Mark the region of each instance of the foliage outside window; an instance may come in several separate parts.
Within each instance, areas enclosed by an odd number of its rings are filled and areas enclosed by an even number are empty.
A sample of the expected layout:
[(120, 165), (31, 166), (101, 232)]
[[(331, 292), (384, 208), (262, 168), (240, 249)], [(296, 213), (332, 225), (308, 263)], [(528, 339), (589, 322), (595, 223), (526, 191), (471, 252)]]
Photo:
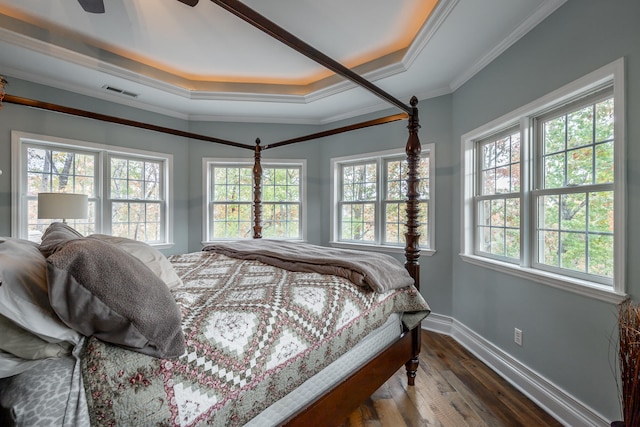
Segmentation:
[(624, 185), (624, 115), (623, 66), (620, 60), (480, 128), (463, 136), (463, 162), (462, 257), (467, 261), (616, 303), (619, 295), (624, 295)]
[(88, 219), (66, 221), (83, 234), (101, 233), (130, 238), (154, 244), (169, 243), (167, 204), (167, 173), (169, 158), (153, 153), (130, 150), (126, 153), (88, 143), (22, 134), (14, 131), (14, 157), (17, 194), (24, 192), (25, 196), (17, 202), (18, 210), (13, 222), (18, 236), (37, 241), (50, 223), (61, 219), (37, 219), (38, 192), (86, 193), (89, 199)]
[(585, 103), (583, 102), (558, 114), (543, 117), (538, 120), (538, 146), (541, 152), (540, 161), (539, 190), (534, 192), (537, 209), (537, 241), (536, 262), (543, 268), (568, 270), (613, 279), (614, 268), (614, 99), (608, 91)]
[[(406, 227), (406, 203), (408, 166), (404, 152), (400, 150), (394, 150), (389, 152), (369, 154), (365, 156), (355, 156), (348, 158), (332, 159), (335, 181), (334, 197), (338, 210), (334, 215), (334, 241), (344, 243), (373, 245), (404, 246)], [(433, 149), (424, 149), (419, 165), (419, 205), (420, 209), (419, 218), (420, 246), (426, 249), (431, 248), (430, 209), (430, 165)]]
[[(212, 160), (206, 160), (209, 189), (207, 197), (208, 203), (207, 216), (207, 232), (205, 240), (252, 238), (254, 221), (253, 202), (253, 165), (238, 163), (230, 164)], [(304, 163), (299, 161), (285, 163), (280, 161), (276, 163), (262, 163), (261, 187), (262, 191), (262, 237), (267, 238), (299, 240), (303, 238), (303, 226), (302, 215)]]

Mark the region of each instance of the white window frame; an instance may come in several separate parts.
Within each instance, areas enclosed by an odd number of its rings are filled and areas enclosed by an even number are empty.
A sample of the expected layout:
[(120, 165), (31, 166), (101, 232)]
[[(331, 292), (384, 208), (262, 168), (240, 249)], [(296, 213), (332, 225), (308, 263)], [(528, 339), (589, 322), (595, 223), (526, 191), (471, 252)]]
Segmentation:
[(26, 170), (26, 145), (34, 144), (55, 149), (96, 153), (97, 160), (96, 167), (95, 199), (91, 199), (96, 205), (95, 233), (110, 234), (111, 228), (109, 170), (109, 159), (113, 156), (122, 157), (130, 159), (159, 161), (162, 165), (163, 183), (163, 200), (164, 222), (160, 242), (148, 243), (159, 250), (173, 247), (173, 155), (169, 154), (108, 145), (51, 136), (41, 135), (18, 131), (11, 131), (12, 145), (12, 235), (20, 238), (27, 239), (27, 227), (26, 208), (27, 193)]
[[(334, 158), (331, 159), (331, 171), (330, 196), (334, 206), (331, 210), (330, 229), (331, 239), (329, 243), (334, 247), (353, 248), (368, 250), (382, 249), (388, 252), (404, 253), (404, 245), (381, 244), (384, 226), (383, 210), (384, 198), (384, 183), (385, 179), (382, 172), (377, 174), (377, 199), (374, 203), (376, 204), (376, 233), (378, 237), (373, 243), (339, 241), (340, 218), (341, 176), (341, 165), (376, 161), (379, 172), (384, 170), (384, 160), (400, 157), (406, 159), (405, 147), (401, 148)], [(435, 144), (422, 144), (421, 158), (429, 158), (429, 195), (428, 204), (429, 208), (428, 217), (428, 247), (420, 247), (421, 255), (431, 256), (436, 253), (435, 243)]]
[[(215, 241), (210, 239), (210, 211), (209, 207), (212, 197), (211, 174), (211, 167), (216, 165), (224, 167), (245, 167), (254, 168), (254, 163), (246, 159), (232, 158), (214, 158), (208, 157), (203, 159), (202, 168), (203, 166), (203, 180), (202, 184), (203, 194), (202, 219), (203, 217), (202, 229), (203, 231), (201, 244), (206, 245)], [(307, 229), (307, 217), (306, 213), (307, 199), (307, 164), (305, 159), (261, 159), (261, 164), (262, 168), (276, 167), (280, 166), (289, 167), (293, 166), (300, 167), (300, 231), (301, 235), (299, 239), (286, 239), (293, 241), (306, 241)], [(253, 209), (254, 205), (251, 199), (252, 221), (253, 219)], [(252, 179), (252, 188), (253, 186), (253, 177)]]
[[(461, 136), (462, 191), (461, 212), (461, 258), (467, 262), (607, 302), (618, 303), (626, 298), (625, 287), (626, 244), (625, 240), (626, 188), (625, 154), (626, 148), (625, 115), (624, 60), (621, 58), (518, 109)], [(532, 264), (534, 248), (533, 239), (535, 228), (534, 181), (536, 163), (534, 147), (534, 119), (554, 108), (558, 108), (576, 99), (606, 86), (613, 87), (614, 107), (614, 212), (614, 271), (611, 285), (604, 284), (536, 268)], [(476, 186), (476, 142), (513, 126), (519, 126), (521, 133), (521, 261), (515, 264), (484, 256), (476, 254), (475, 213), (474, 193)]]

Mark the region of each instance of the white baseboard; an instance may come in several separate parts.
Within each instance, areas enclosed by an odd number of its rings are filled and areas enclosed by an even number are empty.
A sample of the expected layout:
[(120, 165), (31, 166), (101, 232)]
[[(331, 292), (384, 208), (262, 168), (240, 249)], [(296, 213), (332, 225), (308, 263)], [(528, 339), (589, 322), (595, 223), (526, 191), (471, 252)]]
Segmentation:
[(545, 378), (541, 376), (461, 323), (450, 317), (431, 313), (422, 323), (423, 329), (449, 335), (517, 389), (565, 426), (580, 426), (609, 427), (611, 422)]

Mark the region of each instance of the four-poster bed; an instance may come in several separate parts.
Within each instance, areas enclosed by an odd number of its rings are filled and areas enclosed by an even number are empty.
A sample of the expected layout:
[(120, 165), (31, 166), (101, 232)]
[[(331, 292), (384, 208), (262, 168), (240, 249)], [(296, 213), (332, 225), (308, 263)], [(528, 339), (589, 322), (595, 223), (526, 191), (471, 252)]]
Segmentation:
[[(261, 156), (264, 151), (295, 143), (401, 120), (408, 119), (408, 138), (406, 149), (408, 168), (407, 189), (405, 262), (404, 266), (417, 290), (420, 286), (418, 200), (420, 142), (418, 136), (419, 123), (416, 97), (412, 98), (409, 106), (403, 103), (268, 20), (238, 1), (224, 0), (211, 0), (216, 4), (319, 63), (401, 109), (402, 113), (318, 133), (264, 145), (259, 138), (251, 145), (191, 133), (23, 98), (10, 95), (5, 96), (5, 102), (85, 117), (164, 133), (252, 150), (254, 154), (253, 176), (254, 180), (253, 206), (254, 216), (253, 237), (260, 240), (262, 236), (261, 179), (262, 175)], [(287, 417), (283, 424), (294, 426), (329, 425), (339, 422), (365, 400), (403, 365), (406, 369), (409, 385), (413, 385), (418, 365), (418, 356), (420, 349), (420, 323), (404, 326), (402, 332), (360, 366), (352, 367), (352, 373), (346, 376), (303, 407)], [(185, 281), (192, 280), (193, 271), (183, 266), (201, 262), (191, 254), (191, 258), (170, 257), (175, 267)], [(86, 356), (99, 366), (101, 352), (109, 352), (108, 348), (94, 340), (88, 345), (96, 352)], [(94, 387), (90, 401), (100, 402), (100, 392)], [(428, 314), (428, 306), (417, 304), (414, 309)], [(195, 421), (187, 416), (183, 421), (188, 424)], [(194, 296), (185, 291), (183, 298), (188, 299)], [(190, 316), (181, 305), (183, 316)], [(96, 422), (97, 416), (93, 413), (92, 422)]]

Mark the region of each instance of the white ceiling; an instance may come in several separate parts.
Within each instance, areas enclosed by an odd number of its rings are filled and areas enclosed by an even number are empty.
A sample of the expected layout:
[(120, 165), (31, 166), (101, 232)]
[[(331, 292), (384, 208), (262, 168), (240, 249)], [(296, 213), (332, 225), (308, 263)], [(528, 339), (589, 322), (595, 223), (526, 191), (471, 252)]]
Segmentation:
[[(333, 75), (314, 62), (237, 18), (210, 1), (202, 0), (193, 8), (174, 0), (105, 0), (106, 14), (87, 14), (75, 0), (0, 0), (0, 75), (10, 76), (184, 119), (322, 124), (387, 108), (388, 104), (367, 91)], [(438, 0), (324, 0), (243, 0), (247, 5), (323, 53), (349, 67), (405, 103), (413, 94), (423, 99), (452, 92), (567, 0)], [(106, 86), (137, 94), (133, 97), (107, 90)], [(430, 4), (436, 4), (430, 15), (426, 17)]]

